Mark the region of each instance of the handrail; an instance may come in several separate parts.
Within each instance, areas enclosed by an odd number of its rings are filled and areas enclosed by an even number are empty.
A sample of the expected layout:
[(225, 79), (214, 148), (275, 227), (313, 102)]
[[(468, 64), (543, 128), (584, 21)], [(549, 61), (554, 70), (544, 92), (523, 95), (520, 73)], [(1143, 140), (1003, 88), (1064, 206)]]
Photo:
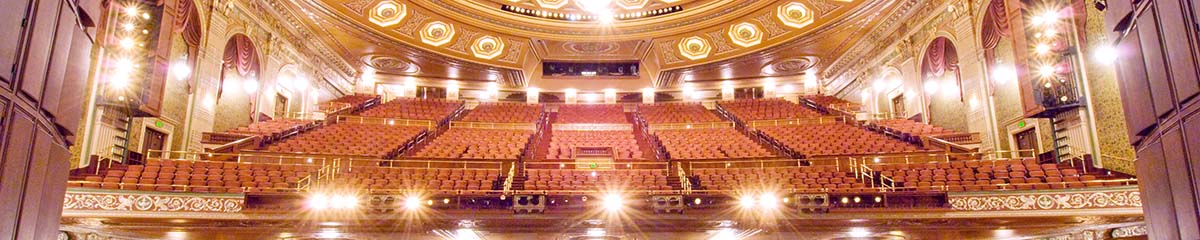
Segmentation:
[(801, 125), (822, 124), (840, 122), (846, 122), (848, 117), (842, 116), (823, 116), (821, 117), (803, 118), (783, 119), (759, 120), (749, 121), (746, 125), (748, 128), (755, 129), (772, 126), (793, 125)]
[(149, 150), (145, 156), (146, 159), (182, 160), (199, 161), (204, 161), (208, 160), (223, 161), (265, 163), (288, 164), (303, 164), (324, 165), (332, 162), (333, 158), (328, 156), (307, 155), (264, 154), (253, 152), (227, 153), (179, 151)]
[(504, 179), (503, 188), (502, 190), (506, 196), (512, 189), (512, 185), (514, 181), (516, 173), (516, 167), (517, 165), (515, 163), (510, 166), (508, 173), (505, 180)]
[(622, 130), (629, 131), (633, 129), (631, 124), (626, 123), (618, 124), (610, 124), (588, 123), (556, 123), (552, 125), (552, 130), (586, 131), (603, 131)]
[(336, 115), (333, 121), (337, 123), (344, 122), (351, 122), (371, 124), (390, 125), (409, 126), (424, 127), (428, 129), (433, 129), (438, 126), (431, 120), (409, 119), (387, 118), (366, 117), (356, 116)]
[(682, 189), (685, 194), (691, 194), (693, 188), (692, 184), (687, 176), (686, 172), (683, 167), (682, 163), (678, 163), (680, 164), (677, 164), (677, 176), (679, 177), (681, 186)]
[[(523, 168), (527, 171), (529, 169), (553, 169), (589, 171), (596, 170), (609, 170), (632, 169), (650, 169), (669, 170), (669, 163), (665, 162), (588, 162), (572, 161), (568, 162), (564, 161), (539, 161), (537, 162), (523, 162)], [(530, 166), (535, 166), (534, 168), (530, 168)]]
[(456, 121), (450, 121), (450, 128), (490, 129), (518, 130), (529, 130), (531, 131), (536, 130), (538, 123), (502, 123), (480, 122)]
[(693, 129), (704, 129), (727, 128), (734, 128), (735, 126), (733, 122), (725, 121), (719, 122), (710, 122), (688, 123), (668, 123), (650, 124), (646, 124), (645, 127), (649, 133), (654, 133), (655, 131), (668, 130)]
[(234, 152), (234, 150), (241, 149), (250, 146), (257, 146), (262, 143), (263, 137), (258, 135), (248, 135), (247, 137), (223, 144), (219, 146), (212, 148), (208, 149), (208, 151), (213, 152)]
[(877, 165), (959, 161), (963, 159), (980, 160), (991, 160), (1008, 159), (1024, 157), (1026, 153), (1032, 153), (1032, 150), (1020, 150), (1016, 151), (998, 151), (971, 153), (952, 153), (938, 152), (914, 154), (910, 153), (877, 155), (865, 155), (800, 159), (785, 158), (745, 160), (734, 159), (724, 160), (706, 160), (688, 161), (689, 169), (734, 168), (766, 168), (812, 166), (836, 166), (840, 169), (851, 169), (853, 163)]
[[(941, 135), (931, 135), (927, 136), (921, 138), (924, 139), (924, 146), (939, 148), (945, 149), (945, 151), (955, 153), (969, 153), (978, 151), (979, 147), (968, 147), (952, 141), (940, 138)], [(975, 133), (976, 137), (979, 133)]]

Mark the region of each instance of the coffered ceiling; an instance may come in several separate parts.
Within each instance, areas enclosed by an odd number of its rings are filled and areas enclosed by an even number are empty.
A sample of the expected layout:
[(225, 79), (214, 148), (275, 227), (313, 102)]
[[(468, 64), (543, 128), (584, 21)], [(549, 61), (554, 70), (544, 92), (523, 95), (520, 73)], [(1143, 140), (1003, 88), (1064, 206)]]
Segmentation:
[[(295, 3), (285, 7), (304, 18), (306, 26), (319, 33), (317, 41), (328, 45), (349, 63), (377, 70), (382, 81), (399, 81), (406, 76), (430, 80), (459, 80), (466, 87), (496, 80), (503, 88), (518, 89), (529, 86), (559, 86), (541, 77), (539, 66), (544, 61), (608, 62), (615, 61), (640, 61), (645, 71), (638, 81), (622, 80), (617, 88), (638, 89), (645, 87), (673, 88), (684, 82), (795, 75), (839, 57), (856, 40), (853, 36), (874, 27), (893, 1), (873, 0), (785, 0), (763, 1), (723, 0), (472, 0), (449, 1), (429, 0), (286, 0)], [(592, 1), (608, 5), (594, 6)]]

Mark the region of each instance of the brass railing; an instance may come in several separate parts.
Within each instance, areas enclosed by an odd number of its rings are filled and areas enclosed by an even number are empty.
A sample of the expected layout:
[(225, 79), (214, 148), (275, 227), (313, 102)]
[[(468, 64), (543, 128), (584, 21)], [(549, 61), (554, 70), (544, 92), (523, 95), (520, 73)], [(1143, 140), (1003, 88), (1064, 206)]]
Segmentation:
[(567, 169), (590, 170), (632, 169), (650, 169), (669, 170), (669, 163), (665, 162), (595, 162), (573, 161), (568, 162), (562, 161), (534, 161), (532, 162), (522, 162), (523, 169)]
[(649, 124), (646, 125), (646, 129), (651, 133), (656, 131), (667, 130), (694, 129), (703, 129), (726, 128), (732, 128), (735, 126), (733, 122), (726, 122), (713, 122), (691, 123), (671, 123)]
[(677, 176), (679, 179), (682, 189), (685, 194), (690, 194), (693, 188), (692, 184), (687, 176), (686, 172), (683, 167), (682, 162), (677, 165)]
[(826, 124), (828, 123), (846, 122), (848, 117), (842, 116), (821, 116), (823, 117), (804, 118), (786, 119), (760, 120), (750, 121), (746, 124), (748, 128), (755, 129), (765, 127), (773, 126), (796, 125)]
[(538, 128), (536, 123), (499, 123), (477, 122), (453, 121), (450, 124), (450, 128), (460, 128), (483, 129), (494, 129), (517, 130), (525, 130), (534, 131)]
[(429, 120), (406, 119), (384, 118), (367, 117), (353, 116), (337, 115), (333, 120), (338, 123), (345, 122), (373, 124), (386, 125), (409, 126), (424, 127), (428, 129), (433, 129), (437, 127), (436, 122)]
[(512, 185), (514, 181), (516, 173), (516, 166), (515, 161), (510, 167), (507, 175), (505, 178), (503, 185), (503, 192), (506, 196), (512, 189)]

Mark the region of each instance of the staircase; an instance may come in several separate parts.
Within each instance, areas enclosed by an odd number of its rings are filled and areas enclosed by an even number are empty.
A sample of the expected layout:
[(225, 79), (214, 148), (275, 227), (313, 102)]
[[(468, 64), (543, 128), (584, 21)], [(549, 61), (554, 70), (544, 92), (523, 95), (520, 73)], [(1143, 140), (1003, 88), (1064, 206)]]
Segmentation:
[[(544, 161), (549, 153), (549, 149), (553, 135), (552, 127), (552, 123), (556, 122), (557, 118), (557, 112), (547, 112), (546, 123), (541, 125), (540, 139), (536, 139), (537, 142), (534, 145), (535, 150), (533, 156), (526, 158), (527, 160)], [(523, 168), (522, 171), (517, 171), (523, 173)]]
[(1059, 162), (1068, 161), (1073, 158), (1081, 157), (1087, 153), (1081, 150), (1085, 149), (1086, 143), (1083, 136), (1078, 136), (1083, 128), (1083, 123), (1078, 108), (1074, 110), (1070, 110), (1055, 114), (1050, 120), (1051, 124), (1054, 150), (1053, 154)]
[(643, 158), (648, 160), (657, 161), (664, 159), (658, 159), (658, 157), (655, 153), (656, 146), (653, 145), (651, 139), (649, 139), (653, 136), (649, 136), (645, 130), (643, 125), (638, 122), (635, 113), (625, 113), (627, 121), (632, 124), (634, 136), (638, 143), (639, 147), (643, 153)]
[(107, 156), (110, 160), (122, 163), (130, 163), (126, 160), (139, 160), (131, 157), (133, 149), (128, 149), (131, 139), (132, 120), (133, 116), (128, 107), (120, 106), (116, 104), (105, 104), (103, 107), (104, 110), (101, 121), (111, 125), (111, 131), (107, 131), (105, 135), (111, 135), (112, 139), (108, 141), (101, 140), (101, 143), (108, 142), (113, 144), (100, 149), (99, 155), (103, 156)]

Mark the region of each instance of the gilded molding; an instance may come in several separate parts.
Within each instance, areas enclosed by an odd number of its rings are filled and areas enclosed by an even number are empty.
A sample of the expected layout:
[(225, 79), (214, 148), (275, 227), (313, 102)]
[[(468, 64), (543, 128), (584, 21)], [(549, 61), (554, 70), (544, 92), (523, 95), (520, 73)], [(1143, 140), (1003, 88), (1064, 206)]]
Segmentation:
[(64, 211), (75, 210), (139, 211), (144, 212), (212, 212), (233, 213), (242, 211), (245, 206), (244, 195), (216, 194), (194, 194), (128, 191), (113, 191), (91, 190), (68, 189), (65, 195), (63, 206)]
[(1139, 208), (1143, 205), (1137, 188), (1123, 187), (1121, 188), (1101, 188), (1093, 190), (1089, 189), (1070, 191), (1026, 191), (1010, 193), (1000, 193), (984, 192), (977, 194), (950, 194), (947, 199), (954, 211), (995, 211), (1085, 209), (1130, 208)]

